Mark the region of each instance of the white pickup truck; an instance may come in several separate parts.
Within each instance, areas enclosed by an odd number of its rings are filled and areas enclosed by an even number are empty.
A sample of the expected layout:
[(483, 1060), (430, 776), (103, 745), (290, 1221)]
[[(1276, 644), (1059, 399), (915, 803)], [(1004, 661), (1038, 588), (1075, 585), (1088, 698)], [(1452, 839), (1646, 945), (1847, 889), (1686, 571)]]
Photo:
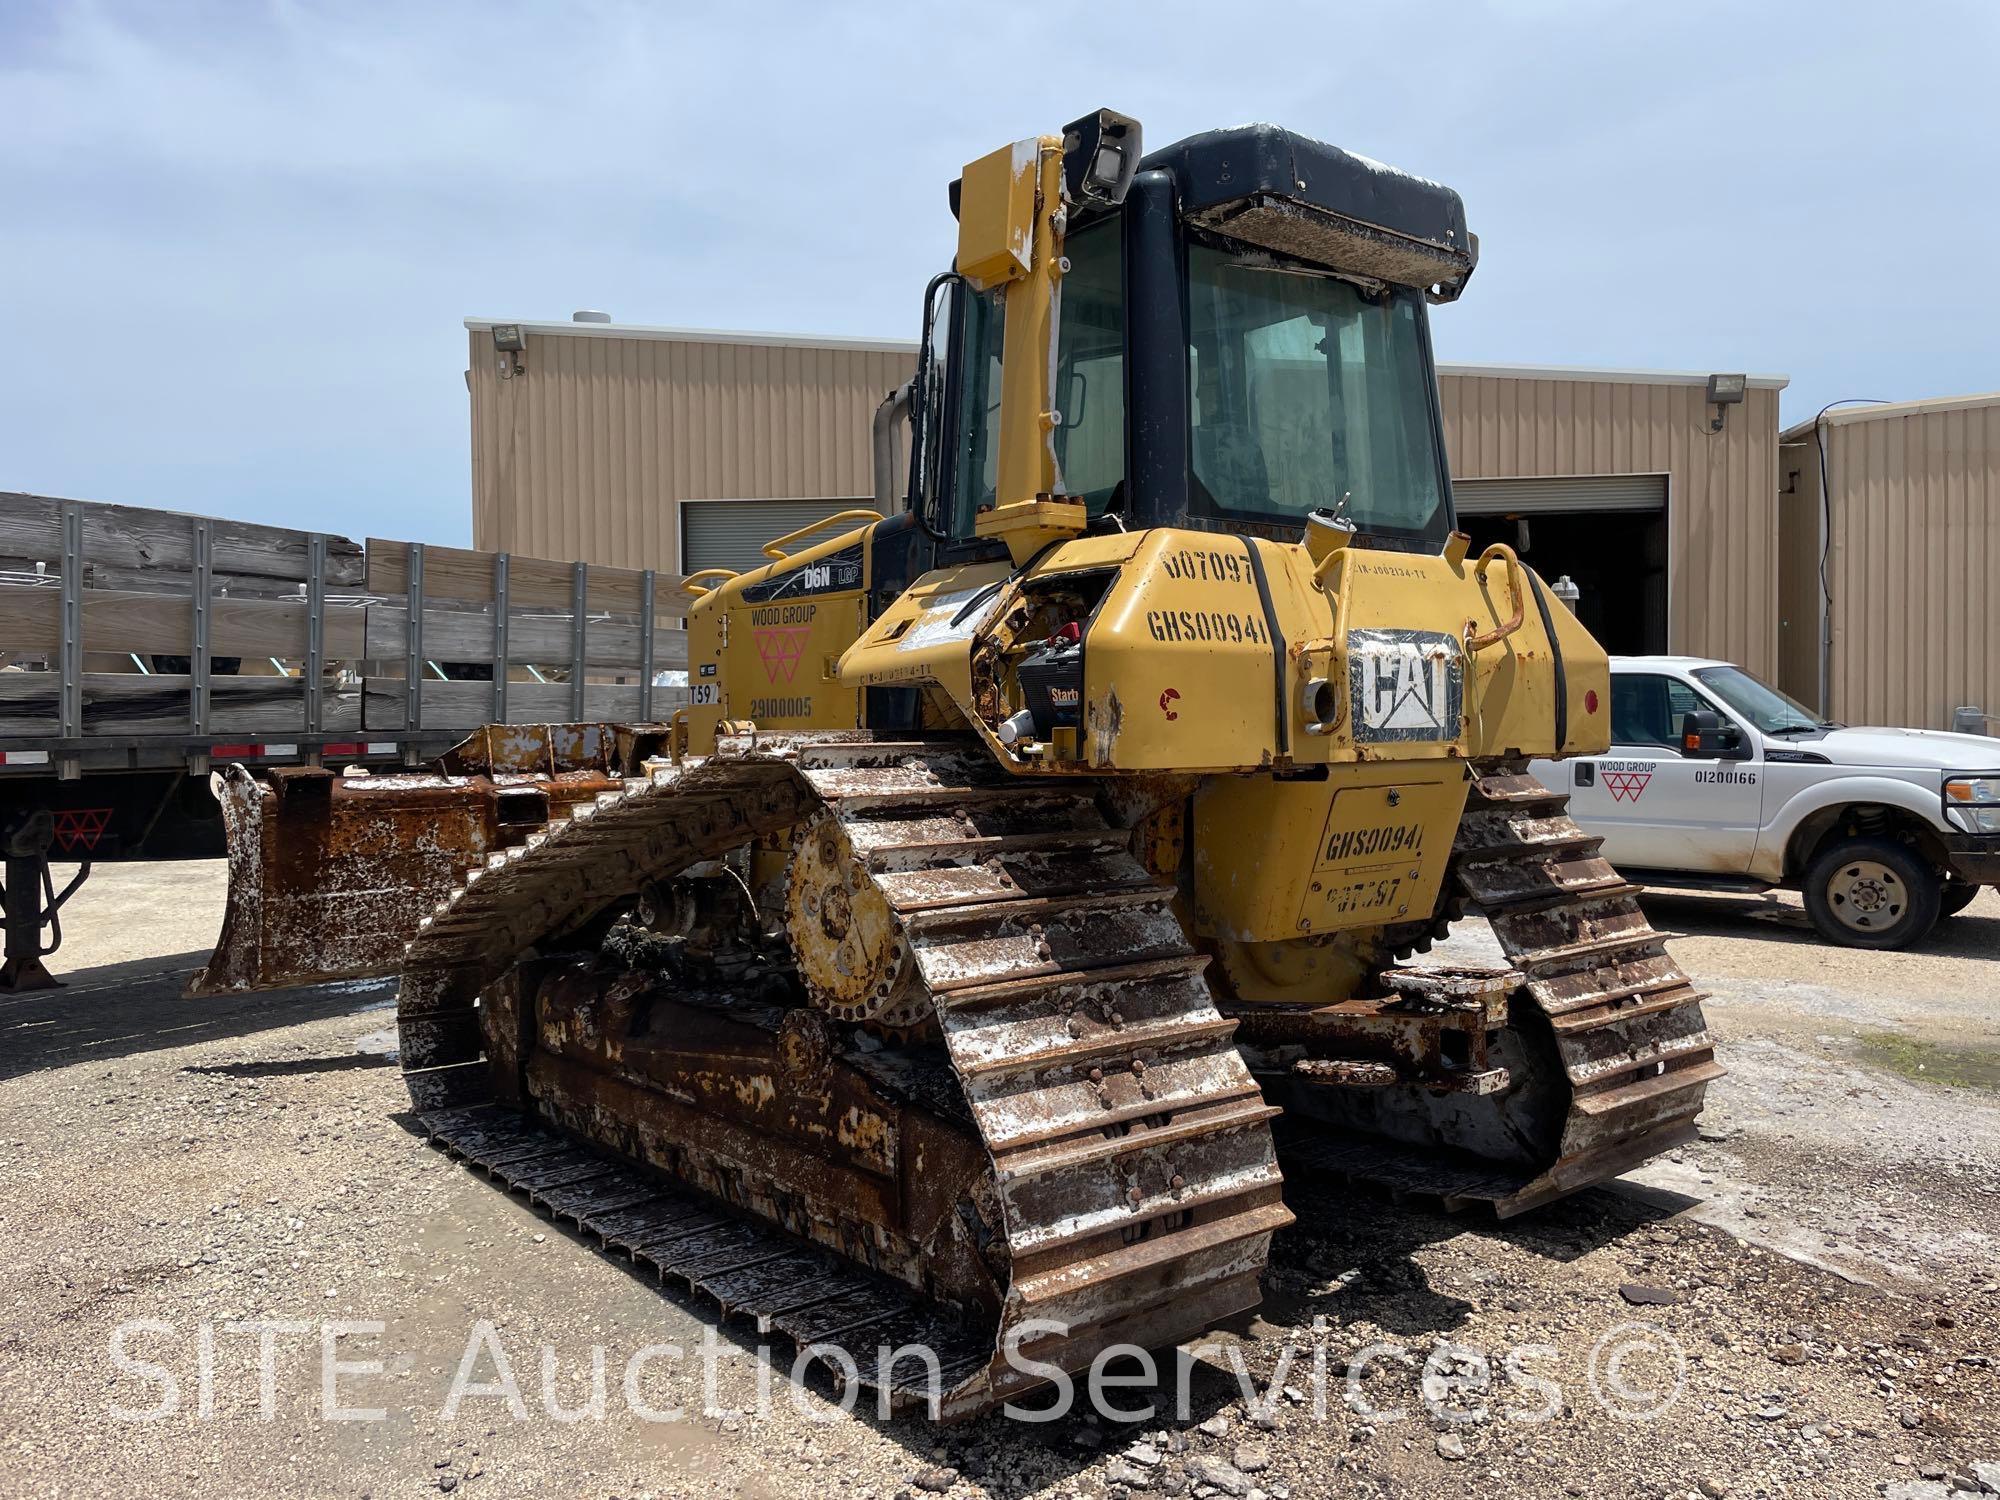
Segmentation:
[(1571, 815), (1589, 832), (1603, 836), (1603, 855), (1630, 880), (1651, 885), (1740, 890), (1799, 889), (1818, 933), (1834, 943), (1873, 948), (1905, 947), (1969, 903), (1981, 885), (2000, 884), (2000, 739), (1947, 732), (1833, 725), (1733, 664), (1699, 657), (1614, 657), (1611, 669), (1611, 749), (1607, 755), (1532, 764), (1544, 784), (1569, 792)]

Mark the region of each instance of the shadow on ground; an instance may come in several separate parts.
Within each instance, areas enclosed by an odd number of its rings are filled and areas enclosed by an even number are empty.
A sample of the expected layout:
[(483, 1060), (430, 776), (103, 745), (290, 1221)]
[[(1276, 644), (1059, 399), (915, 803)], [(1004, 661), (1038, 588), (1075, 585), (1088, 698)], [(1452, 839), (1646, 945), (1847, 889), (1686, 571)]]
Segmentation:
[[(224, 1039), (390, 1005), (396, 993), (395, 979), (356, 981), (227, 996), (182, 997), (182, 988), (208, 955), (204, 950), (72, 971), (61, 988), (0, 996), (0, 1078), (12, 1078), (41, 1069), (104, 1060)], [(312, 1069), (339, 1064), (313, 1059)], [(371, 1056), (368, 1066), (384, 1061)]]
[[(1653, 925), (1677, 933), (1707, 937), (1744, 938), (1826, 948), (1834, 947), (1821, 938), (1802, 909), (1767, 896), (1695, 893), (1648, 889), (1642, 903)], [(1947, 957), (2000, 958), (2000, 919), (1969, 910), (1941, 921), (1908, 951)]]
[(392, 1053), (372, 1053), (356, 1052), (333, 1055), (186, 1067), (183, 1071), (194, 1074), (243, 1078), (283, 1077), (398, 1066), (398, 1058)]
[[(1466, 1296), (1432, 1286), (1417, 1254), (1435, 1243), (1470, 1233), (1506, 1241), (1532, 1257), (1566, 1263), (1676, 1214), (1688, 1201), (1668, 1193), (1594, 1189), (1507, 1222), (1473, 1210), (1455, 1216), (1415, 1198), (1398, 1200), (1377, 1189), (1309, 1176), (1292, 1180), (1287, 1196), (1299, 1222), (1276, 1237), (1261, 1306), (1220, 1325), (1194, 1351), (1154, 1350), (1147, 1364), (1130, 1358), (1109, 1366), (1099, 1413), (1094, 1411), (1080, 1377), (1073, 1398), (1053, 1420), (1018, 1420), (998, 1412), (952, 1427), (935, 1426), (917, 1412), (886, 1419), (874, 1410), (873, 1392), (861, 1392), (853, 1414), (905, 1451), (912, 1474), (943, 1465), (977, 1481), (997, 1500), (1014, 1500), (1061, 1485), (1102, 1457), (1164, 1428), (1170, 1453), (1180, 1433), (1233, 1406), (1249, 1393), (1254, 1400), (1283, 1399), (1277, 1384), (1309, 1385), (1314, 1342), (1323, 1339), (1331, 1350), (1330, 1404), (1341, 1401), (1341, 1371), (1357, 1345), (1386, 1337), (1407, 1346), (1418, 1358), (1465, 1326), (1478, 1305)], [(784, 1399), (797, 1351), (779, 1337), (757, 1333), (746, 1315), (726, 1316), (707, 1297), (670, 1285), (623, 1256), (607, 1252), (568, 1222), (547, 1221), (581, 1253), (602, 1255), (668, 1302), (714, 1328), (744, 1352), (771, 1362), (778, 1399)], [(826, 1400), (841, 1400), (825, 1369), (812, 1364), (799, 1380)], [(878, 1355), (864, 1330), (843, 1343), (865, 1365)], [(1020, 1398), (1023, 1411), (1042, 1413), (1058, 1397), (1048, 1388)], [(481, 1174), (462, 1168), (481, 1191), (507, 1192)], [(1272, 1379), (1288, 1347), (1295, 1352), (1283, 1381)], [(413, 1114), (398, 1120), (419, 1138), (428, 1134)], [(1255, 1435), (1239, 1420), (1238, 1436)]]

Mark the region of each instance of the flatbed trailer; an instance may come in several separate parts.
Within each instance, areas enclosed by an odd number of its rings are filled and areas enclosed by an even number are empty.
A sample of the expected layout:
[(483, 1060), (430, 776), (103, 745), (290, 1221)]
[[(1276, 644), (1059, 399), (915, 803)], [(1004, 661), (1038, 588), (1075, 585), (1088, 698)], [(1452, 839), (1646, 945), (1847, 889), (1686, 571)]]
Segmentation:
[(483, 723), (655, 722), (687, 702), (683, 580), (679, 575), (263, 525), (203, 515), (8, 492), (0, 493), (0, 859), (4, 859), (6, 954), (0, 989), (51, 982), (42, 961), (60, 940), (60, 888), (48, 864), (222, 853), (224, 832), (209, 773), (226, 765), (386, 769), (426, 765)]

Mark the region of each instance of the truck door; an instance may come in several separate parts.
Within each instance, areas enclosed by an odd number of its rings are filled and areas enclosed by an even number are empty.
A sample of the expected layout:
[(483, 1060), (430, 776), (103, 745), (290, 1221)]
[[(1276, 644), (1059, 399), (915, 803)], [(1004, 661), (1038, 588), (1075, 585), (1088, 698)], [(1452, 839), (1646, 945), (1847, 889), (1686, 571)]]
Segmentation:
[(1604, 836), (1604, 856), (1619, 867), (1736, 877), (1748, 873), (1761, 825), (1761, 768), (1755, 760), (1684, 754), (1679, 729), (1687, 712), (1709, 709), (1737, 727), (1745, 745), (1755, 747), (1757, 737), (1724, 707), (1685, 680), (1663, 673), (1613, 672), (1611, 746), (1608, 756), (1570, 762), (1571, 813), (1587, 830)]

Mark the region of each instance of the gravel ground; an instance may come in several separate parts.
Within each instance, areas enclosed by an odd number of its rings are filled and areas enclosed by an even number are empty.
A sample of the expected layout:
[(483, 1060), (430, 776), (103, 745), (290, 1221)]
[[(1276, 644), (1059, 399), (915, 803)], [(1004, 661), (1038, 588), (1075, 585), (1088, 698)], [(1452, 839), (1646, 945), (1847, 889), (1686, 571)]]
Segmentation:
[[(1264, 1306), (1187, 1359), (1185, 1418), (1169, 1388), (1107, 1391), (1116, 1404), (1160, 1403), (1148, 1420), (983, 1421), (954, 1429), (840, 1414), (825, 1387), (791, 1385), (783, 1350), (762, 1412), (755, 1343), (725, 1335), (711, 1357), (714, 1414), (703, 1414), (703, 1318), (420, 1144), (399, 1119), (405, 1096), (385, 1048), (391, 987), (344, 985), (220, 1002), (177, 998), (219, 918), (223, 868), (206, 863), (104, 868), (71, 906), (66, 991), (0, 1001), (0, 1493), (34, 1494), (594, 1495), (1111, 1496), (1398, 1494), (1931, 1497), (2000, 1477), (2000, 1140), (2000, 898), (1989, 892), (1913, 954), (1867, 955), (1820, 946), (1790, 901), (1658, 896), (1650, 911), (1705, 987), (1730, 1078), (1713, 1089), (1700, 1143), (1614, 1184), (1504, 1225), (1314, 1181), (1293, 1186), (1301, 1224), (1279, 1239)], [(381, 1408), (380, 1420), (323, 1420), (325, 1324), (380, 1324), (335, 1336), (335, 1358), (381, 1370), (334, 1373), (335, 1407)], [(586, 1398), (593, 1345), (606, 1351), (605, 1414), (559, 1419)], [(269, 1418), (261, 1408), (260, 1334), (229, 1325), (271, 1319)], [(522, 1415), (477, 1383), (498, 1384), (497, 1349), (520, 1386)], [(1492, 952), (1476, 921), (1447, 946), (1458, 959)], [(449, 1391), (470, 1343), (476, 1382), (448, 1415)]]

